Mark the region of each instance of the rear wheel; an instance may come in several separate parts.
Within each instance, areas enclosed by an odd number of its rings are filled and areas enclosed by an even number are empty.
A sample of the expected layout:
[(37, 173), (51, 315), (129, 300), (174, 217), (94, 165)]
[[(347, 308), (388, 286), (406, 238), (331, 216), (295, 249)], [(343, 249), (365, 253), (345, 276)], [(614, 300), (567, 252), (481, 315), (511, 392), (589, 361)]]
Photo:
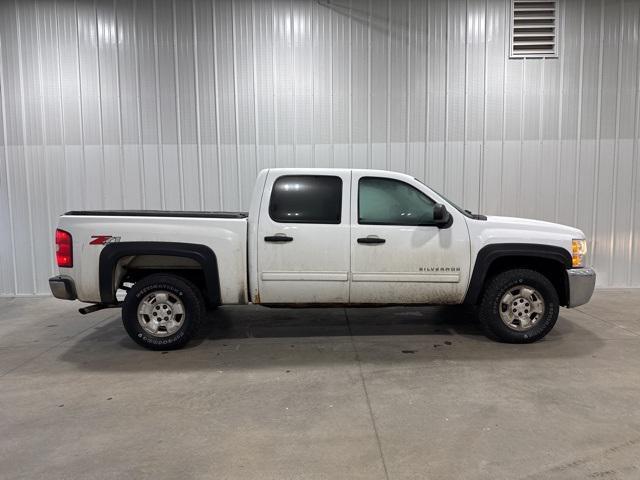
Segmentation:
[(557, 321), (559, 310), (559, 304), (558, 295), (552, 283), (543, 275), (538, 272), (527, 269), (516, 269), (503, 272), (492, 278), (486, 288), (481, 301), (479, 312), (479, 318), (488, 336), (499, 341), (511, 343), (531, 343), (543, 338), (553, 327)]
[(205, 315), (204, 301), (198, 289), (190, 282), (176, 275), (164, 274), (155, 274), (144, 278), (134, 284), (128, 292), (123, 304), (122, 317), (125, 329), (131, 338), (140, 345), (153, 350), (167, 350), (181, 348), (196, 334)]

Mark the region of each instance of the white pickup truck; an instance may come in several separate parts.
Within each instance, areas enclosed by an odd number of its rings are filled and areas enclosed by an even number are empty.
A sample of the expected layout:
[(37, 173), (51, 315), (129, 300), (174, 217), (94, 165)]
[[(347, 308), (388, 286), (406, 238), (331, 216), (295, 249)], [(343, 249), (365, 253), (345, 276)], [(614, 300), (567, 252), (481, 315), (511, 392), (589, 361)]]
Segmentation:
[[(586, 265), (586, 241), (582, 230), (542, 221), (472, 214), (460, 208), (412, 176), (374, 169), (265, 169), (258, 174), (248, 213), (141, 211), (71, 211), (61, 216), (56, 234), (56, 258), (60, 274), (48, 280), (54, 296), (95, 304), (79, 310), (85, 313), (109, 307), (121, 307), (124, 327), (134, 341), (150, 349), (182, 348), (194, 335), (208, 310), (222, 304), (258, 304), (268, 306), (370, 306), (432, 304), (477, 304), (479, 320), (490, 337), (503, 342), (526, 343), (541, 339), (555, 326), (560, 306), (574, 307), (588, 302), (595, 287), (595, 272)], [(121, 303), (121, 291), (127, 292)]]

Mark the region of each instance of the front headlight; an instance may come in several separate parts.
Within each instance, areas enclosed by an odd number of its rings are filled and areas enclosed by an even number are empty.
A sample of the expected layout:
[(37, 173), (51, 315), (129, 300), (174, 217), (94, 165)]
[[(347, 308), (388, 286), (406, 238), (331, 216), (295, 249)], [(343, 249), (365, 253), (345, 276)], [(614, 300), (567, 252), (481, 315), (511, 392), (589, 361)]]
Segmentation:
[(585, 239), (572, 239), (572, 267), (574, 268), (585, 267), (585, 259), (587, 251), (587, 244)]

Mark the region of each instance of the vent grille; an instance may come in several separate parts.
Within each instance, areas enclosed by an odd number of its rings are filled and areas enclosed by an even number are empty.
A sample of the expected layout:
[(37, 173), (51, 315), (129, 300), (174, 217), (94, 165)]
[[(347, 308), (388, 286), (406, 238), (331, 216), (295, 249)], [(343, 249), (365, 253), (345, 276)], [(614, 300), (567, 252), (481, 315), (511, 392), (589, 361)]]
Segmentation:
[(515, 58), (534, 58), (557, 57), (557, 1), (553, 0), (546, 1), (524, 0), (512, 0), (511, 43), (510, 57)]

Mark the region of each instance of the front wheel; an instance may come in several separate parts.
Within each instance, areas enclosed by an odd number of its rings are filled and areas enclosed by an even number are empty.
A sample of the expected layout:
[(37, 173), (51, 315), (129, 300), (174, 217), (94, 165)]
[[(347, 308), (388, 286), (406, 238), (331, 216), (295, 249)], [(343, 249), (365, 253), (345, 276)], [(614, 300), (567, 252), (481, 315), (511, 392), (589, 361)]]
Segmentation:
[(482, 297), (479, 312), (479, 318), (488, 336), (499, 341), (510, 343), (531, 343), (543, 338), (553, 327), (557, 321), (559, 310), (559, 302), (558, 295), (552, 283), (543, 275), (538, 272), (527, 269), (516, 269), (503, 272), (492, 278), (486, 288)]
[(134, 284), (127, 294), (122, 309), (122, 318), (125, 329), (131, 338), (140, 345), (151, 350), (168, 350), (182, 348), (197, 332), (205, 313), (204, 302), (198, 289), (190, 282), (176, 275), (164, 274), (155, 274), (144, 278)]

